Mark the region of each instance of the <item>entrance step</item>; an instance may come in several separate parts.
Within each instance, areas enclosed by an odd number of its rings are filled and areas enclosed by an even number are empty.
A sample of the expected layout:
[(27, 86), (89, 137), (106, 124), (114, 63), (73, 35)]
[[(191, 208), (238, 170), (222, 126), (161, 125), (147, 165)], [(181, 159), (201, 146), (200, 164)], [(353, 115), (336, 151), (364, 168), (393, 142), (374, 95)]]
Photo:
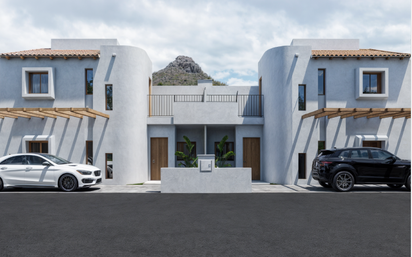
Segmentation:
[(252, 185), (270, 185), (270, 183), (268, 182), (257, 180), (252, 180)]
[(147, 181), (142, 184), (144, 185), (161, 185), (161, 181), (159, 180), (150, 180), (152, 181)]

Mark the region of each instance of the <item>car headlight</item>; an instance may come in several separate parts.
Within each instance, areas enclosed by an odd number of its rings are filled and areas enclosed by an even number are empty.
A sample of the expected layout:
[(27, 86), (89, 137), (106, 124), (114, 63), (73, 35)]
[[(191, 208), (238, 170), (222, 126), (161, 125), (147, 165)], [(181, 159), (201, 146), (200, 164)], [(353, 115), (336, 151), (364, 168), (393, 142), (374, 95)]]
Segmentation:
[(92, 173), (92, 171), (80, 170), (78, 170), (76, 171), (83, 175), (91, 175)]

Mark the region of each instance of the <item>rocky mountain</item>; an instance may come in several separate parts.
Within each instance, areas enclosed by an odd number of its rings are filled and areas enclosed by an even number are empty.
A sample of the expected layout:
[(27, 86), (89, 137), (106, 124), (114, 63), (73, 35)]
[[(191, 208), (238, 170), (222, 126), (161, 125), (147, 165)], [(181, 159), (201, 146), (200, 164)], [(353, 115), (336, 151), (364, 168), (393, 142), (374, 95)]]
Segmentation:
[(153, 81), (153, 85), (197, 85), (197, 80), (212, 79), (213, 81), (213, 85), (220, 85), (224, 86), (227, 84), (214, 80), (207, 74), (203, 72), (201, 68), (191, 57), (183, 56), (178, 56), (174, 61), (168, 64), (165, 68), (153, 73), (152, 76)]

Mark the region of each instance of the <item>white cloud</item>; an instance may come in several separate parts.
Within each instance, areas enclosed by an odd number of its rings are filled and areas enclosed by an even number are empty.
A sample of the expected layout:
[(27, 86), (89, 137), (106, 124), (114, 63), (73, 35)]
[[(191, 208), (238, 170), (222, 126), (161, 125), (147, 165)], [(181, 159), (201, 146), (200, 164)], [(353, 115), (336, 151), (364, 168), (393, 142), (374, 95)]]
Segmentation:
[(230, 86), (257, 86), (257, 82), (255, 81), (245, 80), (237, 78), (230, 78), (227, 82), (226, 84)]
[(212, 75), (213, 78), (217, 80), (220, 80), (229, 76), (230, 76), (231, 73), (227, 71), (222, 71), (224, 72), (218, 72)]

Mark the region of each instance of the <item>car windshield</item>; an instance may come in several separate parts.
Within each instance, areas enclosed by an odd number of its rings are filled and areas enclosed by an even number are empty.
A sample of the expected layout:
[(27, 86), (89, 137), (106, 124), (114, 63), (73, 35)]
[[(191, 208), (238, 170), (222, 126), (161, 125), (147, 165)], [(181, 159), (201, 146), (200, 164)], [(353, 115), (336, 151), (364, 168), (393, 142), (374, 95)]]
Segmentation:
[(40, 155), (57, 164), (65, 164), (72, 163), (64, 159), (63, 158), (48, 154), (40, 154)]

